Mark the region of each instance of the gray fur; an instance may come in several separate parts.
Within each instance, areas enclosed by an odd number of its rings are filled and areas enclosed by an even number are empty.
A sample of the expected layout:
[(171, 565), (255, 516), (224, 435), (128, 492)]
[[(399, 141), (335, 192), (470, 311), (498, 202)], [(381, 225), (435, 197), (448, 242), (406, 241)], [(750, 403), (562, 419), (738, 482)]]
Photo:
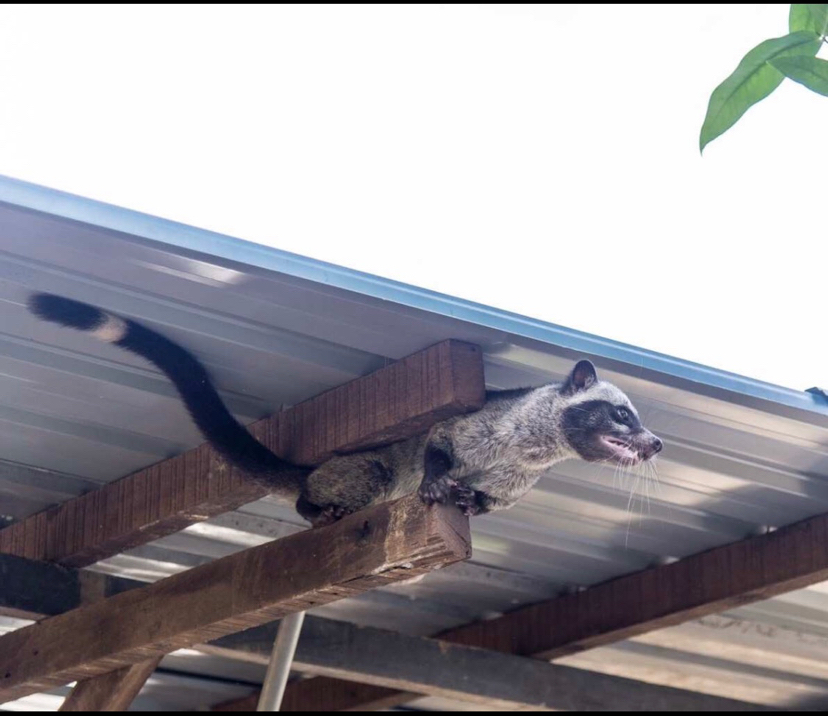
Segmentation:
[[(318, 514), (305, 514), (315, 524), (323, 524), (374, 504), (404, 496), (418, 489), (426, 502), (444, 502), (452, 496), (468, 515), (509, 508), (531, 489), (545, 470), (567, 458), (611, 461), (630, 464), (649, 458), (661, 449), (661, 441), (639, 424), (637, 413), (626, 395), (612, 384), (594, 379), (585, 385), (573, 387), (569, 381), (521, 391), (494, 392), (480, 411), (439, 422), (427, 434), (380, 449), (331, 459), (308, 476), (304, 492), (305, 500), (322, 511)], [(586, 446), (569, 437), (564, 429), (563, 418), (567, 413), (579, 420), (595, 420), (588, 409), (583, 417), (572, 412), (596, 403), (624, 407), (631, 413), (637, 426), (615, 424), (612, 428), (577, 436)], [(630, 446), (626, 450), (638, 457), (617, 456), (599, 440), (605, 433)], [(432, 455), (438, 456), (436, 469), (430, 468)], [(587, 364), (594, 377), (594, 368), (585, 360), (577, 365)]]
[(184, 348), (143, 325), (80, 302), (49, 294), (32, 294), (28, 308), (41, 319), (87, 333), (100, 340), (111, 343), (151, 361), (172, 380), (197, 426), (218, 453), (276, 494), (296, 500), (297, 510), (314, 525), (323, 525), (374, 504), (403, 497), (417, 490), (426, 503), (453, 501), (470, 515), (508, 508), (530, 490), (545, 470), (564, 459), (575, 457), (589, 461), (611, 461), (625, 466), (649, 459), (662, 449), (661, 441), (642, 426), (635, 408), (620, 389), (598, 379), (593, 365), (587, 360), (579, 361), (565, 381), (533, 388), (490, 393), (483, 408), (472, 414), (451, 418), (433, 426), (429, 433), (376, 450), (331, 459), (314, 470), (293, 465), (263, 446), (229, 413), (203, 365)]

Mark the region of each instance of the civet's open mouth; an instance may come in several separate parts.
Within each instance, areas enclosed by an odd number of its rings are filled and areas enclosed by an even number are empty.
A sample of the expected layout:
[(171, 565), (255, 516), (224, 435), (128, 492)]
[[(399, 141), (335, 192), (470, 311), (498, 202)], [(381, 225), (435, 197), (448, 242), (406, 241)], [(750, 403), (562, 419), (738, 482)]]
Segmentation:
[(632, 449), (629, 442), (616, 438), (608, 436), (601, 436), (601, 440), (612, 452), (614, 457), (618, 459), (632, 464), (640, 462), (641, 458), (638, 452)]

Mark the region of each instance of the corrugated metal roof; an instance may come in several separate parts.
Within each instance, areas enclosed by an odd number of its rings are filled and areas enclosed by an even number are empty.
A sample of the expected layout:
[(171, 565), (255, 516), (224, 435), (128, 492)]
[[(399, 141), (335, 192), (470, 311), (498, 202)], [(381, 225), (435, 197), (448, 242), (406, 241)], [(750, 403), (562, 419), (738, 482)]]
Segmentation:
[[(483, 347), (488, 387), (507, 388), (561, 379), (576, 357), (590, 356), (603, 376), (627, 391), (648, 426), (665, 440), (657, 485), (635, 475), (571, 461), (557, 465), (515, 509), (473, 519), (473, 562), (435, 573), (419, 584), (390, 588), (318, 609), (320, 615), (422, 635), (703, 550), (828, 510), (828, 405), (816, 394), (785, 389), (516, 315), (220, 235), (0, 177), (0, 513), (16, 520), (201, 443), (168, 381), (139, 358), (76, 333), (33, 320), (23, 306), (30, 291), (49, 291), (86, 301), (149, 324), (190, 348), (205, 362), (234, 413), (246, 423), (449, 337), (474, 342)], [(121, 575), (150, 580), (305, 526), (291, 510), (267, 499), (99, 564), (97, 568)], [(668, 646), (637, 640), (570, 658), (595, 668), (596, 661), (623, 663), (644, 673), (667, 673), (671, 652), (681, 652), (674, 678), (697, 667), (707, 675), (697, 683), (728, 682), (722, 660), (680, 650), (681, 636)], [(736, 611), (731, 617), (816, 637), (828, 635), (828, 596), (816, 587)], [(754, 664), (751, 679), (773, 681), (774, 704), (816, 693), (828, 701), (828, 682), (822, 672), (809, 673), (806, 689), (790, 669), (757, 675)]]

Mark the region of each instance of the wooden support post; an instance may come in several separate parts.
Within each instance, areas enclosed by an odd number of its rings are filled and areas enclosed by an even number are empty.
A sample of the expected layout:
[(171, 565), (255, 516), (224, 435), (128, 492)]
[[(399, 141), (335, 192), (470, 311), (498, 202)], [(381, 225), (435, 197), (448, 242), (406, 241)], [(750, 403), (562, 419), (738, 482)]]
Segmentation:
[(424, 573), (436, 567), (467, 558), (471, 554), (467, 519), (454, 507), (435, 506), (427, 509), (416, 495), (351, 515), (326, 528), (310, 530), (238, 553), (154, 583), (66, 613), (0, 637), (0, 703), (65, 684), (70, 681), (88, 678), (270, 621), (283, 616)]
[(126, 711), (134, 699), (138, 694), (146, 681), (156, 668), (162, 657), (158, 656), (142, 662), (78, 682), (59, 710), (64, 711)]
[[(189, 525), (229, 511), (267, 495), (267, 489), (247, 479), (242, 471), (231, 468), (205, 444), (0, 530), (0, 552), (79, 568), (180, 530)], [(423, 432), (439, 420), (481, 408), (486, 398), (480, 347), (449, 339), (370, 374), (329, 391), (251, 426), (252, 433), (273, 451), (300, 465), (320, 464), (332, 455), (394, 442)]]

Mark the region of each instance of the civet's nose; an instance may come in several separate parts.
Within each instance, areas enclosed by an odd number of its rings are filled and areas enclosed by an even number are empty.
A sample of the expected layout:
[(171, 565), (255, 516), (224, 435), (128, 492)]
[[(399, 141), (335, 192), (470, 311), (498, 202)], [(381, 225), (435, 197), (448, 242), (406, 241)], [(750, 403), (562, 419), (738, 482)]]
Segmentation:
[(653, 455), (661, 451), (663, 447), (663, 443), (662, 440), (655, 436), (652, 443), (652, 447)]

